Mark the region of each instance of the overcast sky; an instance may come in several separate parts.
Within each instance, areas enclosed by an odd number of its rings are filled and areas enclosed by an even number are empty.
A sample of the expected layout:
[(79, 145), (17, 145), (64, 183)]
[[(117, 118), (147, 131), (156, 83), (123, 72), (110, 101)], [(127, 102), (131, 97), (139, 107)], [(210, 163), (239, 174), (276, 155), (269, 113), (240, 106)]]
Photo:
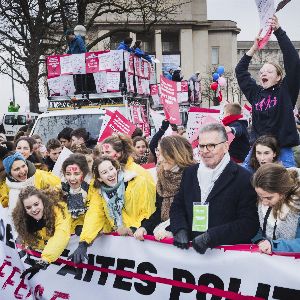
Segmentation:
[[(208, 20), (231, 20), (237, 22), (237, 26), (242, 30), (238, 36), (238, 40), (253, 40), (259, 29), (259, 19), (257, 10), (255, 0), (207, 0), (208, 12)], [(300, 41), (300, 29), (299, 31), (300, 23), (300, 0), (291, 0), (277, 15), (281, 25), (287, 32), (291, 40)], [(3, 113), (7, 108), (9, 102), (12, 97), (11, 80), (7, 77), (0, 75), (0, 84), (1, 88), (0, 103), (0, 112)], [(15, 83), (15, 88), (16, 102), (20, 104), (23, 109), (28, 105), (28, 95), (25, 88)], [(274, 0), (276, 7), (280, 0)]]

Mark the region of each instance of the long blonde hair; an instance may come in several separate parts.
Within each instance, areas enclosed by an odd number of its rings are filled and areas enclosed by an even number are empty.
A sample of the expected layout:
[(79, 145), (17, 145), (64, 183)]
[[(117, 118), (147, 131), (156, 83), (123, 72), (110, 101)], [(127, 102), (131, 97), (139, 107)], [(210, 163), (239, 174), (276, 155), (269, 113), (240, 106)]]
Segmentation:
[(180, 168), (184, 168), (189, 166), (195, 163), (194, 159), (193, 158), (193, 150), (191, 145), (186, 138), (183, 137), (178, 135), (173, 135), (175, 136), (169, 136), (162, 138), (159, 144), (161, 153), (163, 156), (167, 161), (169, 160), (174, 161), (176, 165)]

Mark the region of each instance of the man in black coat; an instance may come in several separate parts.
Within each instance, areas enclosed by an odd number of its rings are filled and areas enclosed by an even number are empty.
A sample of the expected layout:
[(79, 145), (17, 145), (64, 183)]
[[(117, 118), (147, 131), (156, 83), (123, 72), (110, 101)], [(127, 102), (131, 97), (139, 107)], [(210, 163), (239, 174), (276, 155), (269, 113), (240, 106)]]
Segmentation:
[(204, 126), (200, 129), (198, 149), (201, 157), (201, 163), (187, 168), (184, 171), (179, 192), (175, 197), (170, 212), (170, 218), (171, 230), (174, 236), (174, 245), (181, 248), (188, 248), (189, 242), (192, 238), (192, 244), (196, 251), (202, 254), (210, 247), (229, 244), (250, 243), (251, 239), (257, 232), (259, 228), (259, 223), (256, 202), (257, 197), (255, 191), (251, 185), (250, 179), (251, 175), (248, 171), (238, 165), (231, 160), (228, 152), (229, 146), (225, 129), (221, 124), (209, 124)]

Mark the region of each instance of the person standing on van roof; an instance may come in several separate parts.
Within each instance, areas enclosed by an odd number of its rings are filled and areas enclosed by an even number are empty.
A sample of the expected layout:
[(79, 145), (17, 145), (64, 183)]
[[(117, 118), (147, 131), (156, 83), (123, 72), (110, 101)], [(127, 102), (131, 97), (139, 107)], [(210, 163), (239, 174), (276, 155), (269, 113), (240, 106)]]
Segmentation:
[(84, 41), (80, 35), (75, 35), (73, 30), (69, 29), (67, 29), (65, 34), (68, 45), (67, 55), (68, 54), (79, 54), (87, 52), (86, 46)]
[(60, 142), (62, 146), (67, 148), (70, 149), (72, 144), (71, 134), (73, 131), (73, 129), (69, 127), (65, 127), (62, 131), (60, 131), (57, 137), (57, 138)]
[(20, 105), (18, 104), (16, 105), (15, 106), (13, 101), (10, 101), (10, 103), (8, 107), (8, 112), (18, 112), (20, 107)]
[(133, 52), (131, 46), (133, 39), (131, 37), (127, 37), (123, 40), (125, 41), (120, 42), (120, 44), (118, 46), (117, 50), (124, 50), (129, 52)]

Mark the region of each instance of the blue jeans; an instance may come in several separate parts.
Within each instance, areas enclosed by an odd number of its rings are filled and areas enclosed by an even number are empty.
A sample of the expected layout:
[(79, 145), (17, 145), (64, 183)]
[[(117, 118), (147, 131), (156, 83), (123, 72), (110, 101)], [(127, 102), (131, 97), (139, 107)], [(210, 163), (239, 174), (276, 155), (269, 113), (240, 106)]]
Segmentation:
[[(288, 168), (292, 167), (296, 167), (296, 164), (292, 147), (283, 147), (285, 148), (280, 148), (280, 154), (278, 159), (279, 163), (280, 161), (284, 167)], [(250, 165), (250, 158), (252, 154), (252, 147), (249, 152), (242, 165), (242, 166), (248, 170), (253, 173), (254, 172)]]

